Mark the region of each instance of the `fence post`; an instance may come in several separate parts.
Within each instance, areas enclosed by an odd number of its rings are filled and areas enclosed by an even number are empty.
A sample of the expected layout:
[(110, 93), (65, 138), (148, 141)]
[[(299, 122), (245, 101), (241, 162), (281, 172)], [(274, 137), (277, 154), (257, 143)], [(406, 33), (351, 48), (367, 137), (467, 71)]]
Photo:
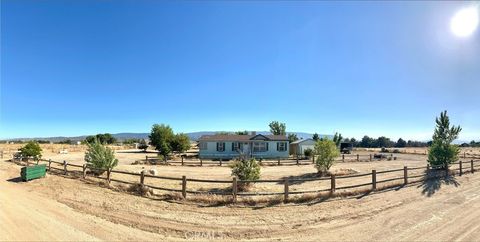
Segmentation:
[(222, 159), (220, 159), (220, 161), (219, 165), (222, 166)]
[(313, 153), (312, 158), (312, 164), (316, 163), (315, 162), (315, 155)]
[(26, 161), (26, 166), (29, 166), (29, 160), (27, 156)]
[(462, 162), (460, 159), (459, 164), (459, 174), (461, 177), (463, 172), (462, 167)]
[(204, 160), (200, 159), (200, 166), (203, 166), (203, 161)]
[(186, 176), (182, 176), (182, 195), (185, 200), (186, 197), (186, 185), (187, 183)]
[(357, 161), (359, 161), (359, 154), (357, 154)]
[(110, 184), (111, 170), (111, 168), (108, 168), (107, 171), (107, 183)]
[(40, 164), (39, 163), (39, 160), (41, 159), (36, 158), (36, 165)]
[(391, 159), (393, 159), (393, 154), (390, 154)]
[(284, 203), (288, 203), (289, 189), (289, 182), (288, 177), (286, 180), (285, 178), (284, 185)]
[(431, 170), (430, 169), (430, 164), (427, 164), (427, 171)]
[(51, 159), (49, 159), (48, 164), (48, 170), (51, 171)]
[(474, 163), (472, 158), (471, 163), (471, 172), (473, 175), (474, 171), (474, 164), (472, 163)]
[(346, 155), (342, 154), (342, 162), (346, 161), (345, 160), (345, 156)]
[(369, 161), (372, 161), (372, 154), (369, 154)]
[(67, 163), (64, 159), (63, 163), (64, 167), (64, 175), (67, 175)]
[(466, 152), (464, 152), (464, 158), (466, 158)]
[(4, 156), (4, 151), (2, 150), (0, 154), (1, 158), (2, 160)]
[(331, 192), (332, 194), (335, 193), (336, 186), (336, 182), (335, 175), (331, 175)]
[(83, 179), (87, 178), (86, 177), (86, 171), (87, 165), (85, 164), (82, 165), (82, 169)]
[(232, 184), (232, 191), (233, 199), (233, 203), (236, 203), (237, 201), (237, 178), (235, 177), (233, 177)]
[(407, 166), (404, 166), (404, 185), (407, 185), (408, 183), (408, 170)]
[(145, 158), (145, 162), (148, 163), (148, 156), (146, 154)]
[(372, 190), (375, 191), (376, 189), (376, 170), (372, 170)]
[(280, 157), (278, 157), (278, 167), (280, 164)]
[(184, 166), (184, 157), (182, 154), (181, 159), (181, 165)]
[(140, 174), (140, 183), (143, 188), (145, 175), (145, 170), (142, 170)]
[(296, 160), (296, 165), (299, 165), (299, 156), (297, 153)]

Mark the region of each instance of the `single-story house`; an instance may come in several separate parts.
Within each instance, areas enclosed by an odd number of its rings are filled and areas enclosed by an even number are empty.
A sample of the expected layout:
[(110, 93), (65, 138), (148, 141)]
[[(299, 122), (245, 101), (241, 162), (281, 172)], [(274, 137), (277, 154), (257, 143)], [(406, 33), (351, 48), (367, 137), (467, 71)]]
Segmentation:
[(316, 144), (315, 140), (308, 138), (310, 139), (301, 139), (290, 143), (290, 154), (295, 156), (298, 155), (303, 156), (306, 149), (309, 149), (314, 150), (315, 142)]
[(199, 157), (207, 159), (231, 159), (236, 158), (243, 154), (255, 158), (288, 158), (289, 154), (289, 143), (288, 138), (284, 135), (268, 135), (256, 134), (246, 135), (220, 134), (218, 135), (204, 135), (199, 138)]

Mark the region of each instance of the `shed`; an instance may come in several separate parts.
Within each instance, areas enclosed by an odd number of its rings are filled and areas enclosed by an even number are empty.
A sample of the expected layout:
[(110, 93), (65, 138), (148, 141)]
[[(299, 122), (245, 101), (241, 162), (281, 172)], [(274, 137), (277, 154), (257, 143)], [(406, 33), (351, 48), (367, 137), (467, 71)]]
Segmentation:
[(310, 149), (313, 150), (316, 142), (315, 141), (315, 140), (308, 138), (310, 139), (303, 139), (295, 141), (291, 143), (290, 144), (290, 154), (293, 155), (298, 155), (303, 156), (306, 149)]

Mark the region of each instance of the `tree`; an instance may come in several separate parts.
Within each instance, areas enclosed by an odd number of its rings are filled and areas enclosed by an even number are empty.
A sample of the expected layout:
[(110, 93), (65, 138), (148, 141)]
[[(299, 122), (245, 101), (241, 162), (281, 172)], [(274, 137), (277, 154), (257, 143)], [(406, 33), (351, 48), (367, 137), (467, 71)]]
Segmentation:
[(246, 130), (244, 131), (236, 131), (235, 134), (238, 135), (247, 135), (250, 133)]
[(400, 137), (396, 143), (395, 147), (402, 148), (406, 147), (407, 143), (406, 141), (401, 138)]
[(270, 130), (270, 132), (274, 135), (286, 135), (286, 127), (285, 123), (281, 123), (277, 121), (273, 121), (269, 124)]
[[(256, 180), (260, 179), (260, 176), (261, 168), (258, 162), (253, 158), (251, 159), (243, 159), (237, 160), (231, 164), (232, 171), (232, 175), (236, 177), (240, 180)], [(241, 182), (243, 183), (238, 183), (239, 185), (238, 186), (241, 190), (245, 190), (250, 184), (250, 182)]]
[(351, 142), (352, 146), (357, 147), (358, 145), (358, 141), (354, 138), (352, 137), (350, 140), (350, 144)]
[(314, 141), (318, 141), (320, 138), (318, 134), (316, 133), (314, 133), (312, 137), (312, 138)]
[(92, 143), (96, 140), (95, 139), (102, 144), (111, 144), (116, 143), (116, 138), (114, 138), (111, 134), (107, 133), (103, 133), (105, 134), (97, 134), (94, 136), (87, 136), (85, 139), (85, 143)]
[(92, 143), (87, 143), (88, 147), (84, 159), (92, 172), (97, 175), (103, 174), (105, 170), (114, 168), (118, 163), (118, 159), (115, 158), (114, 151), (108, 147), (104, 145), (96, 139)]
[(334, 164), (335, 158), (339, 156), (340, 154), (336, 144), (332, 140), (328, 140), (324, 139), (326, 140), (320, 140), (316, 142), (315, 147), (315, 154), (317, 157), (315, 161), (316, 163), (315, 165), (317, 169), (320, 174), (326, 174), (326, 173), (331, 167)]
[(181, 133), (180, 134), (176, 134), (170, 143), (171, 145), (172, 151), (179, 152), (181, 153), (186, 151), (191, 148), (189, 147), (191, 146), (189, 137), (185, 134)]
[(293, 142), (299, 140), (296, 134), (295, 133), (291, 133), (289, 134), (288, 135), (288, 139), (291, 144)]
[(377, 139), (376, 139), (374, 143), (375, 143), (374, 147), (380, 147), (378, 148), (384, 147), (388, 148), (393, 146), (393, 142), (388, 138), (384, 137), (386, 136), (382, 136)]
[(333, 138), (333, 142), (335, 143), (337, 147), (339, 147), (341, 142), (343, 138), (341, 134), (336, 132)]
[(147, 152), (145, 151), (147, 150), (149, 146), (148, 145), (144, 139), (143, 139), (139, 141), (139, 144), (137, 148), (143, 150), (143, 152)]
[(166, 158), (170, 153), (172, 151), (171, 142), (173, 140), (174, 136), (173, 130), (168, 125), (160, 124), (162, 125), (156, 124), (155, 123), (152, 127), (151, 133), (149, 136), (151, 142), (150, 143), (154, 146), (157, 151)]
[(34, 160), (38, 160), (42, 156), (41, 154), (42, 150), (40, 146), (37, 142), (33, 141), (29, 141), (26, 145), (19, 149), (20, 154), (22, 157), (33, 158)]
[(450, 128), (450, 123), (449, 118), (447, 115), (447, 111), (445, 111), (440, 114), (440, 117), (436, 117), (436, 126), (433, 137), (432, 144), (429, 150), (428, 159), (427, 161), (433, 166), (440, 166), (444, 168), (448, 168), (448, 165), (458, 160), (458, 157), (460, 150), (458, 146), (452, 144), (453, 141), (458, 138), (458, 136), (461, 131), (462, 130), (460, 126), (456, 126), (452, 125)]
[(215, 133), (217, 135), (231, 135), (231, 133), (229, 132), (224, 131), (220, 131)]
[(374, 140), (368, 136), (366, 135), (365, 135), (360, 142), (359, 145), (361, 147), (367, 148), (371, 148), (372, 147), (374, 142), (373, 142)]

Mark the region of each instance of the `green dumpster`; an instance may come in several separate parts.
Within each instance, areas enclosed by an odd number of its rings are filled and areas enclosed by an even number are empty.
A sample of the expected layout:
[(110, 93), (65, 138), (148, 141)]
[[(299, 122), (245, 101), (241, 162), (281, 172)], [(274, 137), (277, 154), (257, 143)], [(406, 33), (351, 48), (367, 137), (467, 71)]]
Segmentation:
[(31, 180), (36, 178), (45, 177), (46, 173), (46, 165), (44, 164), (40, 165), (38, 165), (23, 167), (21, 169), (21, 177), (23, 181), (26, 181)]

